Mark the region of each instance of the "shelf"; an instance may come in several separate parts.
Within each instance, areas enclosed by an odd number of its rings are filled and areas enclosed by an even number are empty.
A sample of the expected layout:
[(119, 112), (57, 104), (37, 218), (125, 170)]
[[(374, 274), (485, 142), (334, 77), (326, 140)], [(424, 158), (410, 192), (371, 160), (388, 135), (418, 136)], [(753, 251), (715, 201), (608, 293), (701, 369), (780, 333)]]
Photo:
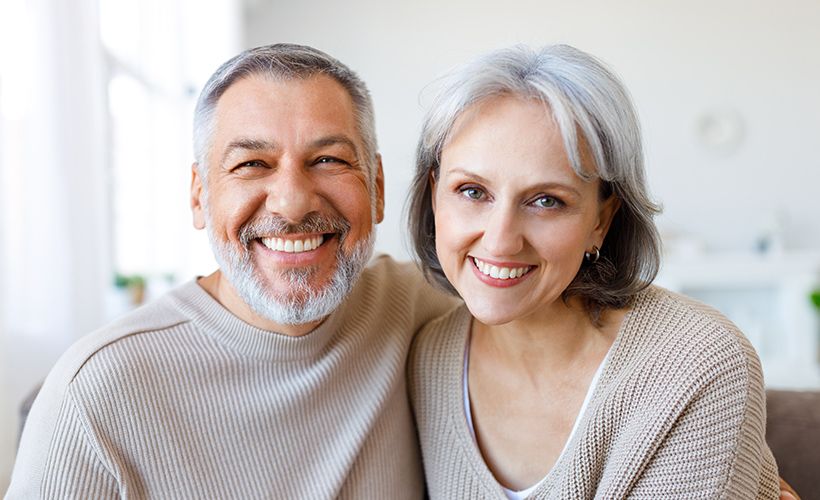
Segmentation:
[(802, 389), (820, 389), (820, 316), (811, 303), (809, 295), (820, 283), (820, 252), (805, 251), (773, 254), (734, 253), (704, 254), (681, 257), (669, 257), (662, 267), (656, 284), (697, 299), (714, 307), (722, 312), (740, 328), (756, 348), (763, 364), (767, 387)]

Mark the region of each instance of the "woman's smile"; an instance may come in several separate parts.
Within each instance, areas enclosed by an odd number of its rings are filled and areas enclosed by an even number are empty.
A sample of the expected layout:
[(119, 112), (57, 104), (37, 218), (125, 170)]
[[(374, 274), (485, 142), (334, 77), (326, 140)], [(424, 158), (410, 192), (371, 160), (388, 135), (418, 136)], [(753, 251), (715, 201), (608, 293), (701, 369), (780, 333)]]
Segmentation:
[(473, 256), (469, 256), (468, 261), (480, 281), (490, 286), (499, 287), (507, 287), (514, 286), (522, 282), (529, 277), (529, 274), (536, 266), (518, 262), (497, 262), (478, 258)]

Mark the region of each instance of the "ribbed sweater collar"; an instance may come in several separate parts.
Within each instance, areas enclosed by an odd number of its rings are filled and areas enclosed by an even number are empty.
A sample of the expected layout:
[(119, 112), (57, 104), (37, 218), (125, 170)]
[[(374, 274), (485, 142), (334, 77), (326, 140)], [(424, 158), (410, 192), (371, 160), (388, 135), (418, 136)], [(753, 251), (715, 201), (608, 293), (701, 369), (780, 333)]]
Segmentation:
[(343, 304), (317, 328), (305, 335), (298, 337), (293, 337), (280, 333), (257, 328), (239, 319), (204, 290), (195, 279), (178, 287), (170, 294), (175, 306), (184, 314), (203, 332), (233, 350), (252, 358), (271, 361), (292, 361), (312, 358), (320, 355), (331, 341), (341, 324)]

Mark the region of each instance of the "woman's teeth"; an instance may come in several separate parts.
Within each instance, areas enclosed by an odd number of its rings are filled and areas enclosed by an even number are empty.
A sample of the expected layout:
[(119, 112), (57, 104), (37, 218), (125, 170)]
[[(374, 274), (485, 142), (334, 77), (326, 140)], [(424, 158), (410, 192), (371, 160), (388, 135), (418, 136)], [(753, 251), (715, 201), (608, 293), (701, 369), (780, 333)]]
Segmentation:
[(261, 238), (262, 243), (268, 248), (272, 250), (290, 253), (298, 253), (310, 251), (319, 247), (325, 239), (322, 235), (300, 240), (295, 240), (275, 237)]
[(520, 277), (530, 271), (534, 266), (528, 266), (512, 268), (506, 267), (498, 267), (482, 261), (474, 257), (472, 258), (477, 268), (484, 274), (493, 278), (500, 279), (511, 279)]

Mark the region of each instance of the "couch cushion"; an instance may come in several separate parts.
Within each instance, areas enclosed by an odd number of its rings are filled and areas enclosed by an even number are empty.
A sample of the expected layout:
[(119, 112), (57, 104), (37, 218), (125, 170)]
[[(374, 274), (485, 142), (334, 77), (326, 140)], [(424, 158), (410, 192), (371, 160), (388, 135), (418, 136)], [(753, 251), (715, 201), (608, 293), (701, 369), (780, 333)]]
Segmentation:
[(820, 392), (812, 391), (791, 391), (769, 390), (767, 394), (767, 441), (776, 459), (780, 474), (801, 496), (803, 500), (820, 499)]

